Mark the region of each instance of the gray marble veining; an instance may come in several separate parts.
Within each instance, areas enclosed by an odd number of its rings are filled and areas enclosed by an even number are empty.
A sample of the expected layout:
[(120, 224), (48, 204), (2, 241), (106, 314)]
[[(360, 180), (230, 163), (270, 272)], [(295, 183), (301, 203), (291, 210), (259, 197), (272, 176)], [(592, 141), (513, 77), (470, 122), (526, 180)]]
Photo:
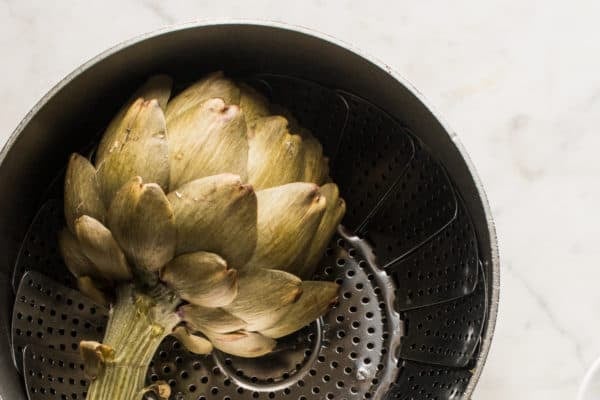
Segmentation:
[(600, 354), (600, 291), (596, 289), (600, 281), (600, 211), (600, 156), (600, 50), (598, 26), (600, 3), (596, 0), (569, 2), (531, 0), (453, 1), (368, 2), (342, 1), (164, 1), (157, 0), (88, 2), (67, 0), (53, 2), (0, 0), (0, 45), (3, 55), (0, 65), (0, 139), (3, 143), (28, 110), (50, 87), (87, 59), (122, 40), (169, 24), (199, 19), (231, 17), (279, 20), (321, 30), (363, 49), (381, 59), (412, 81), (455, 129), (470, 154), (485, 184), (497, 223), (503, 267), (500, 313), (491, 354), (474, 398), (492, 400), (520, 398), (558, 400), (574, 398), (583, 373)]

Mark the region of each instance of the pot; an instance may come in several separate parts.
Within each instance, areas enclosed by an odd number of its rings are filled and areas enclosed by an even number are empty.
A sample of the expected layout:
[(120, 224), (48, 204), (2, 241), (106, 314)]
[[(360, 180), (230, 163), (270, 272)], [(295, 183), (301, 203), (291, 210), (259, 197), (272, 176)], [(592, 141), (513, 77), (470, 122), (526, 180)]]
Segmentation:
[[(71, 152), (92, 149), (105, 125), (137, 85), (152, 73), (167, 72), (181, 85), (217, 69), (245, 80), (288, 109), (320, 139), (332, 162), (332, 173), (350, 210), (323, 263), (323, 276), (344, 279), (344, 296), (335, 312), (305, 329), (304, 336), (293, 339), (287, 352), (263, 361), (237, 360), (217, 352), (210, 360), (197, 361), (179, 353), (175, 343), (168, 343), (149, 371), (149, 379), (166, 379), (181, 398), (303, 398), (446, 399), (469, 398), (481, 373), (493, 336), (499, 293), (499, 260), (494, 226), (483, 188), (469, 159), (453, 131), (428, 107), (416, 89), (385, 65), (332, 38), (300, 28), (277, 23), (230, 21), (176, 26), (125, 42), (89, 61), (58, 84), (28, 114), (0, 153), (0, 186), (6, 189), (0, 200), (0, 285), (3, 294), (0, 312), (0, 399), (38, 399), (49, 394), (83, 398), (86, 386), (77, 369), (61, 370), (56, 360), (78, 363), (66, 342), (80, 338), (69, 307), (47, 293), (68, 293), (77, 304), (78, 294), (65, 289), (64, 268), (56, 251), (54, 231), (60, 223), (62, 173)], [(75, 330), (75, 339), (64, 339), (47, 329), (50, 318), (44, 319), (39, 305), (65, 311), (69, 320), (54, 328)], [(81, 318), (91, 320), (85, 299), (81, 299)], [(65, 378), (61, 383), (50, 376)]]

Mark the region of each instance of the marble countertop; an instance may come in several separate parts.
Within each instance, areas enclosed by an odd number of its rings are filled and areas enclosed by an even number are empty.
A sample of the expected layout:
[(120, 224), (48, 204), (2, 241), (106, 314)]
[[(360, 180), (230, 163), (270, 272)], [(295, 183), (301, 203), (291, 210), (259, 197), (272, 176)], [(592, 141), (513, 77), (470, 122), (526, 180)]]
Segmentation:
[(487, 191), (497, 224), (502, 262), (502, 283), (500, 312), (495, 336), (488, 362), (473, 398), (478, 399), (574, 399), (583, 374), (600, 354), (600, 289), (600, 244), (600, 183), (600, 134), (600, 75), (599, 36), (600, 2), (594, 0), (566, 2), (542, 0), (444, 1), (366, 2), (313, 0), (300, 2), (270, 1), (105, 1), (101, 2), (0, 0), (0, 47), (4, 60), (0, 65), (0, 142), (4, 142), (25, 114), (46, 91), (84, 61), (124, 39), (173, 23), (217, 17), (256, 18), (285, 21), (323, 31), (355, 45), (386, 62), (416, 85), (458, 133), (476, 165)]

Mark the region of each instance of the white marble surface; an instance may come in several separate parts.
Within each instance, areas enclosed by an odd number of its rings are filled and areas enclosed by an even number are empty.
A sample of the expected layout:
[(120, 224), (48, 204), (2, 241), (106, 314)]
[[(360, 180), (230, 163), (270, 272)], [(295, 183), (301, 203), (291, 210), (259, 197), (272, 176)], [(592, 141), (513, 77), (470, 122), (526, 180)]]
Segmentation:
[(600, 254), (600, 156), (600, 3), (596, 0), (562, 1), (544, 0), (436, 1), (430, 0), (382, 2), (328, 1), (159, 1), (44, 1), (0, 0), (0, 46), (3, 56), (0, 65), (0, 141), (4, 141), (26, 112), (50, 87), (84, 61), (119, 41), (173, 23), (217, 17), (258, 18), (278, 20), (315, 28), (358, 46), (390, 64), (418, 87), (458, 133), (470, 153), (486, 187), (497, 223), (503, 266), (500, 316), (490, 357), (474, 399), (572, 399), (587, 367), (600, 355), (600, 266), (598, 262)]

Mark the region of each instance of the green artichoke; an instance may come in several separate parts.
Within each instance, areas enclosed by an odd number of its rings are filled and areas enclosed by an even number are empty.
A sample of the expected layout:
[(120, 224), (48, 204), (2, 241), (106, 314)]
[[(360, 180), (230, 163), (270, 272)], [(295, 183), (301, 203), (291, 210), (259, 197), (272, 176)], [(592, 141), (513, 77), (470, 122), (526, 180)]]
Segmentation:
[[(83, 341), (80, 346), (88, 374), (93, 380), (87, 399), (124, 400), (142, 396), (146, 369), (159, 343), (170, 333), (192, 352), (203, 354), (216, 349), (241, 357), (257, 357), (273, 351), (277, 338), (293, 333), (325, 313), (337, 297), (338, 286), (331, 282), (308, 281), (345, 212), (345, 203), (329, 177), (328, 164), (320, 143), (291, 117), (272, 115), (270, 103), (251, 87), (231, 81), (218, 72), (207, 76), (171, 98), (172, 79), (164, 75), (152, 77), (128, 101), (109, 124), (96, 151), (94, 162), (73, 153), (65, 175), (64, 206), (66, 226), (58, 238), (65, 263), (77, 279), (80, 290), (94, 300), (112, 306), (104, 343)], [(159, 384), (157, 391), (167, 393)]]

